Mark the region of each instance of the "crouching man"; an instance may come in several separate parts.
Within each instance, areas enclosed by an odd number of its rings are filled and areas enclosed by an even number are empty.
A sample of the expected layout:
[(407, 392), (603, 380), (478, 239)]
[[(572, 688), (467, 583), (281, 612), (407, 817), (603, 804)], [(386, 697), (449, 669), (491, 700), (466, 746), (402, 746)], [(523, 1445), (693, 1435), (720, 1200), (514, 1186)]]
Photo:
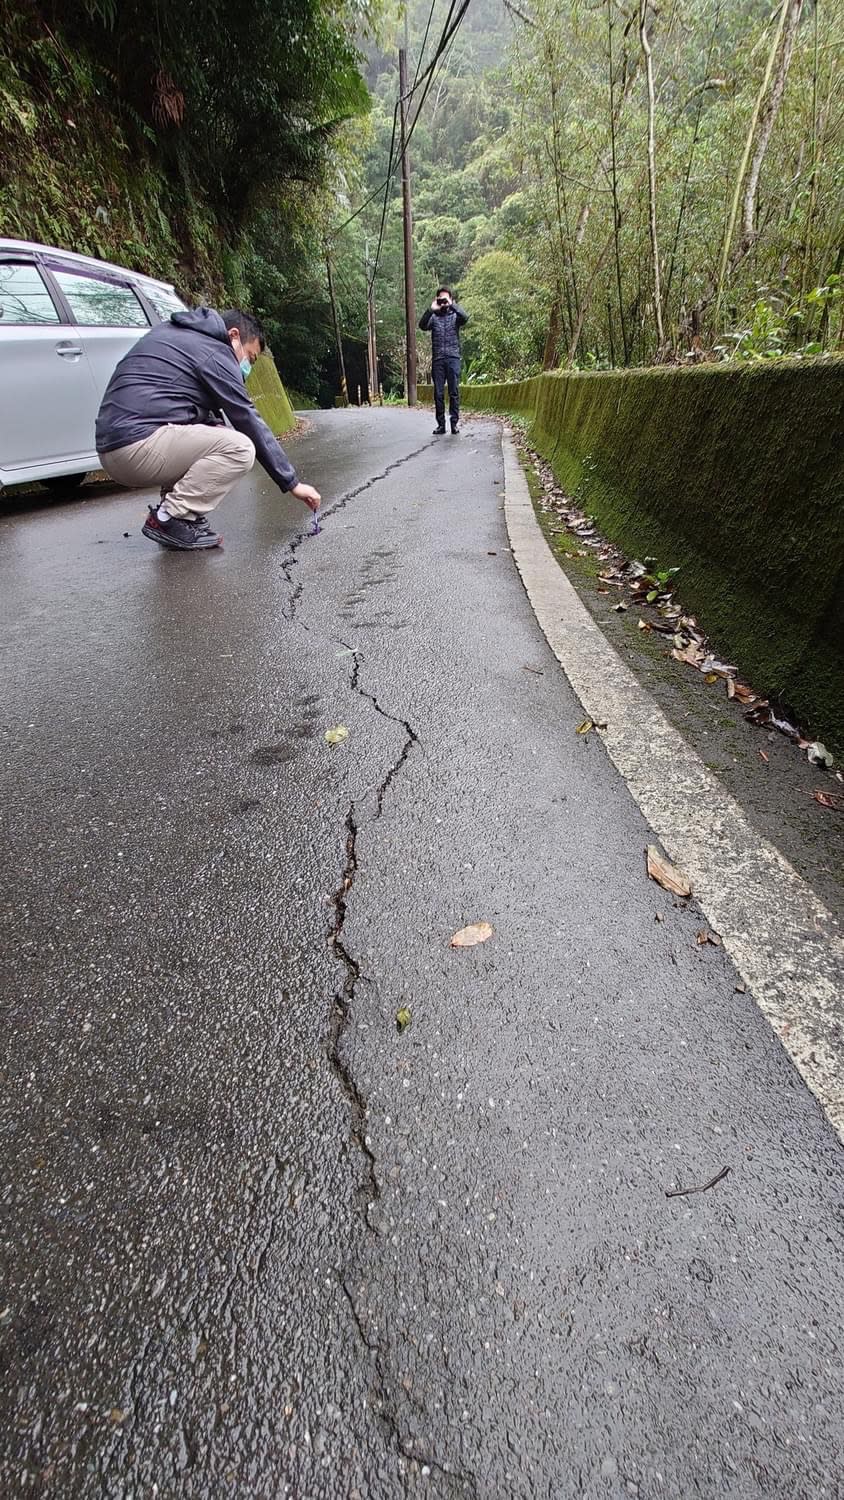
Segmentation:
[(177, 312), (143, 336), (117, 365), (105, 392), (96, 423), (96, 446), (103, 469), (118, 483), (131, 487), (158, 486), (161, 503), (151, 506), (142, 533), (164, 547), (183, 550), (204, 549), (219, 545), (222, 538), (212, 527), (208, 517), (232, 487), (252, 468), (256, 457), (282, 491), (290, 492), (316, 512), (322, 499), (316, 489), (300, 481), (283, 448), (258, 414), (246, 392), (244, 381), (265, 345), (260, 323), (246, 311), (201, 309)]

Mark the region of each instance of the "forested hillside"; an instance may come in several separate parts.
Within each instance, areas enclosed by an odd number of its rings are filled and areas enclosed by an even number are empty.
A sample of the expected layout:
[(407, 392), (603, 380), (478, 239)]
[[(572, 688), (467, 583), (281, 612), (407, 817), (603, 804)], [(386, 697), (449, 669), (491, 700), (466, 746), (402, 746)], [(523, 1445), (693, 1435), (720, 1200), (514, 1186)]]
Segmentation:
[(0, 0), (0, 234), (39, 240), (108, 258), (172, 279), (187, 298), (256, 303), (267, 317), (274, 344), (287, 347), (294, 362), (307, 356), (307, 337), (300, 357), (287, 311), (289, 290), (310, 281), (336, 173), (345, 129), (368, 113), (369, 96), (359, 71), (359, 46), (372, 21), (366, 1), (238, 0), (236, 5), (216, 0)]
[[(775, 357), (783, 351), (819, 352), (841, 342), (841, 274), (844, 257), (844, 3), (840, 0), (788, 0), (773, 6), (764, 0), (627, 0), (472, 0), (459, 33), (442, 62), (412, 144), (419, 296), (440, 278), (456, 282), (473, 319), (465, 340), (471, 373), (480, 378), (522, 375), (560, 363), (594, 367), (729, 357)], [(400, 293), (399, 212), (389, 214), (378, 301), (392, 310)], [(373, 82), (380, 153), (367, 164), (370, 183), (383, 168), (396, 75), (386, 67)], [(411, 33), (419, 49), (430, 9), (426, 0), (411, 3)]]
[[(841, 345), (844, 254), (844, 0), (561, 0), (409, 0), (410, 118), (418, 311), (441, 280), (453, 284), (472, 315), (465, 342), (470, 380), (520, 376), (560, 364), (593, 367), (819, 353)], [(405, 13), (395, 0), (369, 6), (361, 0), (239, 0), (237, 7), (216, 1), (0, 0), (0, 132), (3, 166), (0, 231), (86, 250), (172, 277), (187, 296), (248, 300), (267, 321), (282, 375), (310, 399), (332, 401), (340, 388), (326, 266), (331, 257), (350, 386), (365, 385), (366, 286), (373, 283), (382, 381), (388, 392), (402, 387), (404, 356), (400, 183), (394, 126)]]

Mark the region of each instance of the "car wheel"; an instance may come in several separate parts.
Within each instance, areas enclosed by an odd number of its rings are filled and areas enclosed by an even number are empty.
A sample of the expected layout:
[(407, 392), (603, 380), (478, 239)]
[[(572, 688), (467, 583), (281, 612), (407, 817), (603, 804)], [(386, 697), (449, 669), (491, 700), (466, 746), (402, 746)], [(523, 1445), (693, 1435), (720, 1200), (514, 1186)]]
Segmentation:
[(87, 477), (87, 471), (81, 473), (49, 477), (41, 480), (42, 485), (53, 492), (60, 493), (72, 491), (79, 488)]

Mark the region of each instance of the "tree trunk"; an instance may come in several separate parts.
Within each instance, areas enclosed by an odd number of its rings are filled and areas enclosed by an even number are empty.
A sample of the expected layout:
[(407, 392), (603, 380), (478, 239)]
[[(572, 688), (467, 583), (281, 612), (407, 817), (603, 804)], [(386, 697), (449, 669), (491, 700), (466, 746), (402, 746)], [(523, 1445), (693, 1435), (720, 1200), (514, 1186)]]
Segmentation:
[[(607, 0), (607, 18), (611, 147), (611, 176), (613, 207), (613, 242), (615, 253), (616, 277), (619, 307), (619, 314), (624, 356), (623, 360), (625, 367), (629, 361), (628, 339), (624, 313), (619, 240), (621, 224), (621, 216), (619, 206), (616, 149), (616, 126), (614, 92), (614, 73), (612, 35), (613, 23), (611, 9), (613, 0)], [(583, 319), (579, 318), (578, 325), (581, 330)]]
[[(698, 88), (699, 97), (694, 129), (684, 176), (680, 202), (665, 288), (665, 303), (666, 311), (670, 318), (669, 303), (673, 278), (694, 159), (699, 141), (705, 95), (707, 88), (721, 85), (723, 80), (710, 79), (709, 74), (721, 13), (721, 0), (717, 0), (706, 61), (704, 81)], [(678, 308), (678, 322), (680, 318), (681, 308)], [(680, 303), (682, 302), (682, 281)]]
[[(716, 288), (716, 319), (720, 311), (728, 267), (731, 275), (754, 244), (755, 236), (753, 218), (759, 177), (773, 126), (783, 95), (797, 26), (804, 0), (782, 0), (779, 20), (770, 50), (762, 83), (754, 105), (750, 126), (734, 188), (730, 212), (724, 238)], [(786, 25), (789, 29), (782, 49), (779, 68), (765, 111), (744, 200), (742, 237), (731, 258), (730, 251), (738, 212), (739, 202), (763, 104), (767, 95)]]
[(756, 238), (754, 218), (760, 173), (770, 140), (774, 124), (782, 102), (804, 0), (789, 0), (786, 24), (779, 66), (771, 93), (762, 112), (758, 138), (744, 197), (742, 242), (745, 255)]
[(557, 352), (561, 330), (560, 325), (561, 303), (560, 291), (558, 290), (553, 299), (550, 312), (542, 363), (543, 371), (550, 370), (556, 367), (557, 361)]
[(655, 98), (651, 47), (647, 29), (648, 10), (649, 0), (639, 0), (639, 26), (640, 40), (645, 59), (648, 101), (648, 172), (649, 194), (649, 225), (651, 245), (655, 316), (658, 350), (662, 350), (664, 343), (661, 286), (656, 209), (655, 123)]

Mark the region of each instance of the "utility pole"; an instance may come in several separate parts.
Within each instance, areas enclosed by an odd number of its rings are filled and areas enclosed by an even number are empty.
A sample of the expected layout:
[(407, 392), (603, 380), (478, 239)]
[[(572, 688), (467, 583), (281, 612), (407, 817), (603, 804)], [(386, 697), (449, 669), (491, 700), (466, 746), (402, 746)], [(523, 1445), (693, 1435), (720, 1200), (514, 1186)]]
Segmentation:
[(349, 406), (349, 398), (343, 350), (341, 329), (335, 293), (330, 252), (327, 248), (326, 253), (326, 261), (328, 284), (334, 327), (341, 386), (341, 398), (343, 406)]
[(404, 247), (404, 272), (406, 328), (406, 393), (408, 406), (413, 407), (417, 401), (417, 373), (415, 297), (415, 285), (412, 236), (412, 214), (409, 155), (407, 149), (407, 117), (408, 95), (407, 70), (407, 40), (408, 30), (407, 9), (405, 9), (405, 46), (399, 52), (400, 117)]
[(376, 330), (376, 320), (373, 283), (375, 279), (370, 276), (369, 243), (368, 238), (365, 242), (365, 260), (367, 291), (368, 351), (368, 377), (370, 405), (373, 405), (376, 397), (381, 405), (378, 365)]

